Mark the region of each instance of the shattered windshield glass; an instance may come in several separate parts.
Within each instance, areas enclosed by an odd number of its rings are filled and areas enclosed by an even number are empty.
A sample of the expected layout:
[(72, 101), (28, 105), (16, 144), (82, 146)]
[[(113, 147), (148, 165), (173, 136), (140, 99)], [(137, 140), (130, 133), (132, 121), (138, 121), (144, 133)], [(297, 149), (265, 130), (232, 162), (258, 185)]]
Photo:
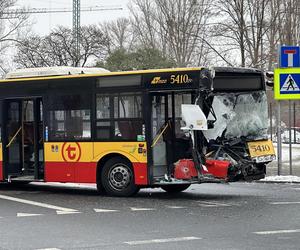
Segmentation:
[[(254, 139), (267, 137), (268, 123), (267, 97), (265, 91), (258, 91), (260, 92), (248, 93), (223, 93), (215, 96), (212, 105), (216, 115), (217, 119), (214, 125), (214, 128), (206, 131), (203, 131), (205, 136), (208, 140), (217, 138), (218, 137), (223, 137), (226, 139), (239, 138), (243, 136)], [(208, 120), (214, 119), (209, 115)]]

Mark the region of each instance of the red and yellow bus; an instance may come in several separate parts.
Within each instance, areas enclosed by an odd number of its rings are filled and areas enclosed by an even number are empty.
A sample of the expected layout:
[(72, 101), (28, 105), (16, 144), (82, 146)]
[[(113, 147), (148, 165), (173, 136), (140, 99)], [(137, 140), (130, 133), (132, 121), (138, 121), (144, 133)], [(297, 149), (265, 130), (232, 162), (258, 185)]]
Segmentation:
[[(192, 159), (190, 138), (180, 129), (181, 111), (180, 104), (192, 104), (197, 99), (199, 104), (205, 109), (204, 101), (212, 91), (212, 80), (206, 68), (185, 68), (135, 71), (129, 72), (109, 72), (105, 70), (82, 69), (66, 67), (53, 67), (21, 70), (10, 73), (5, 79), (0, 81), (0, 123), (1, 127), (0, 182), (28, 182), (35, 181), (73, 183), (96, 183), (99, 191), (118, 196), (131, 196), (143, 187), (161, 187), (170, 192), (182, 191), (192, 183), (199, 183), (199, 173), (192, 167), (187, 167), (192, 162), (185, 159)], [(248, 72), (255, 85), (248, 87), (264, 91), (264, 82), (260, 72)], [(186, 164), (187, 176), (181, 178), (174, 174), (176, 163)], [(202, 134), (196, 137), (196, 147), (201, 148), (203, 143)], [(227, 179), (225, 175), (212, 171), (216, 177)]]

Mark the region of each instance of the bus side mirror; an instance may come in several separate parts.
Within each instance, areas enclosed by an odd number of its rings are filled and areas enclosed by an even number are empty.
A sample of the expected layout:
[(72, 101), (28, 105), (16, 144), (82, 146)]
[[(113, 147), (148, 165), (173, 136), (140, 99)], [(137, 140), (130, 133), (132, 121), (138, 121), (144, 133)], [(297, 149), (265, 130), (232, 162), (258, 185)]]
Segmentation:
[(214, 90), (213, 89), (213, 82), (214, 74), (215, 74), (213, 70), (211, 69), (202, 69), (200, 73), (200, 84), (199, 88), (202, 89), (210, 91)]
[(182, 130), (190, 130), (188, 131), (197, 130), (206, 130), (208, 129), (206, 116), (198, 105), (188, 104), (183, 104), (181, 105), (182, 115), (182, 119), (185, 123), (185, 127), (181, 127)]
[(265, 81), (266, 85), (270, 87), (274, 87), (274, 72), (270, 71), (266, 72), (265, 73)]

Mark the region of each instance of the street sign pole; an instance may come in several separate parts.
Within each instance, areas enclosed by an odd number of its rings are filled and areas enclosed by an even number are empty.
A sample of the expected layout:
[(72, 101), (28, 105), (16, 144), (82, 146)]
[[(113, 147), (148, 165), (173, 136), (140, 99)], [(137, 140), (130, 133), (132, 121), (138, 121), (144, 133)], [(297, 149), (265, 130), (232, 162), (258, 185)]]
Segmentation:
[(291, 113), (292, 109), (291, 100), (289, 100), (289, 171), (291, 176), (293, 172), (292, 167), (292, 134), (291, 130), (292, 124), (292, 111)]
[[(276, 118), (277, 126), (277, 158), (278, 172), (278, 176), (282, 175), (281, 174), (282, 162), (282, 154), (281, 129), (281, 109), (280, 104), (281, 104), (279, 100), (277, 102), (277, 120)], [(282, 56), (280, 56), (278, 58), (278, 65), (281, 65), (282, 60)], [(282, 54), (280, 45), (278, 47), (279, 55), (281, 55)]]
[(300, 46), (281, 46), (279, 49), (279, 55), (278, 59), (279, 63), (279, 68), (275, 69), (274, 74), (274, 97), (277, 102), (277, 142), (278, 164), (278, 175), (280, 175), (282, 171), (282, 151), (281, 128), (281, 100), (289, 100), (289, 113), (288, 111), (289, 117), (289, 171), (291, 176), (293, 172), (292, 165), (292, 111), (291, 100), (300, 100)]
[(278, 173), (279, 177), (281, 175), (282, 161), (282, 152), (281, 131), (281, 102), (279, 101), (277, 101), (277, 120), (276, 118), (277, 126), (277, 159), (278, 169)]

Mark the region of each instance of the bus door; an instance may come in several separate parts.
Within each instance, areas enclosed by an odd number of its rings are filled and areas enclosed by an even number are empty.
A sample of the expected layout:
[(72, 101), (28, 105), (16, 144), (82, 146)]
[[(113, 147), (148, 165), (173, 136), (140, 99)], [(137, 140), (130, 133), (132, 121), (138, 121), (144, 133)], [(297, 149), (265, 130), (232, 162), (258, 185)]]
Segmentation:
[(43, 172), (43, 135), (42, 130), (43, 126), (42, 121), (42, 102), (41, 98), (33, 98), (29, 99), (11, 99), (5, 100), (4, 109), (4, 169), (5, 177), (9, 179), (23, 180), (25, 176), (29, 180), (39, 179), (42, 178)]
[(153, 93), (151, 97), (151, 103), (152, 141), (151, 146), (152, 150), (153, 172), (154, 178), (172, 174), (174, 163), (179, 159), (190, 157), (190, 146), (191, 146), (189, 137), (180, 129), (183, 124), (181, 122), (181, 104), (185, 103), (187, 104), (191, 104), (192, 97), (192, 93), (180, 93), (173, 92), (169, 93)]

